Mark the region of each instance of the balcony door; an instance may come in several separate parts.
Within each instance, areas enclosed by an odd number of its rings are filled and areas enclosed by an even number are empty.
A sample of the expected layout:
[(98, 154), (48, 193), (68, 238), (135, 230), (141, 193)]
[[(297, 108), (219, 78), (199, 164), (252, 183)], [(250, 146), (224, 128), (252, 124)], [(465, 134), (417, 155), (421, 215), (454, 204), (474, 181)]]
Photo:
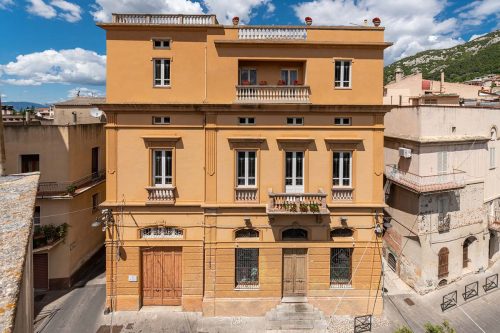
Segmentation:
[(291, 85), (295, 84), (296, 81), (298, 81), (298, 71), (295, 69), (282, 69), (281, 72), (281, 80), (283, 80), (286, 86), (287, 85)]
[(300, 151), (286, 152), (285, 171), (285, 193), (304, 193), (304, 152)]

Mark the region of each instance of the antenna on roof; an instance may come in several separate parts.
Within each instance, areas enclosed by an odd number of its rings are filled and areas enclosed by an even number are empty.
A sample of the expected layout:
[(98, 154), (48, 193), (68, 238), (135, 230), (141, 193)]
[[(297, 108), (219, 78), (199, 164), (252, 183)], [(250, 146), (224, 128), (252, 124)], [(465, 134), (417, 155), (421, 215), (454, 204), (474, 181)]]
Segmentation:
[(80, 95), (80, 90), (78, 90), (76, 94), (76, 97), (79, 97)]

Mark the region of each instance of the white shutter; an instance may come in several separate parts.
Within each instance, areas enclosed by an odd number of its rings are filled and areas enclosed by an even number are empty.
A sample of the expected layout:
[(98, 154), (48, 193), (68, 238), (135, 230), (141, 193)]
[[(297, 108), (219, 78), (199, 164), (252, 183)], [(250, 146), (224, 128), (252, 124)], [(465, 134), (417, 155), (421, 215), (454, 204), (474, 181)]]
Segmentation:
[(447, 152), (445, 151), (441, 151), (443, 152), (438, 152), (438, 173), (443, 174), (441, 173), (446, 173), (447, 169), (448, 169), (447, 160)]
[(495, 149), (494, 147), (490, 147), (490, 169), (492, 169), (496, 167), (496, 158)]

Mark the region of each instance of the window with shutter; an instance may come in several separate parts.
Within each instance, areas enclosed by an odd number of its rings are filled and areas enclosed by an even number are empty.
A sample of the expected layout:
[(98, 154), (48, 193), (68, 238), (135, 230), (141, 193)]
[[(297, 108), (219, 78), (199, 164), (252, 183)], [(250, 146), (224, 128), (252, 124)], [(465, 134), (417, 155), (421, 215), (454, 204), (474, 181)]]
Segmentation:
[(447, 164), (448, 160), (447, 152), (445, 151), (441, 151), (443, 152), (438, 152), (438, 173), (441, 174), (446, 173), (448, 166)]
[(496, 152), (494, 147), (490, 147), (489, 151), (490, 153), (490, 169), (492, 169), (496, 167)]

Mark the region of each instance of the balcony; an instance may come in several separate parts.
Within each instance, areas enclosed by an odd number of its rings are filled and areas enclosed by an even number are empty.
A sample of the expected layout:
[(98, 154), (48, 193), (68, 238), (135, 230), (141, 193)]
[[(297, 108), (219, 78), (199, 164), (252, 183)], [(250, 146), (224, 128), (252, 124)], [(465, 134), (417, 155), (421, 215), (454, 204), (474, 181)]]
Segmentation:
[(343, 202), (348, 201), (352, 201), (353, 199), (353, 189), (351, 188), (332, 188), (332, 197), (334, 202), (342, 201)]
[(309, 100), (310, 90), (309, 86), (287, 85), (236, 85), (237, 95), (236, 103), (301, 103), (306, 104), (311, 102)]
[(148, 194), (148, 199), (146, 204), (151, 205), (171, 205), (175, 204), (175, 186), (163, 187), (156, 187), (146, 187)]
[(214, 25), (218, 24), (217, 20), (215, 15), (184, 15), (178, 14), (174, 15), (164, 14), (157, 14), (153, 15), (149, 14), (112, 14), (112, 23), (129, 24), (159, 25)]
[(238, 33), (238, 38), (244, 40), (303, 40), (307, 39), (307, 31), (305, 28), (297, 27), (240, 27)]
[(418, 175), (397, 169), (395, 166), (388, 165), (385, 169), (385, 174), (388, 179), (412, 191), (419, 193), (425, 193), (451, 191), (465, 187), (465, 179), (466, 173), (461, 171), (453, 173), (425, 176)]
[(320, 190), (318, 193), (273, 193), (271, 189), (269, 192), (269, 200), (267, 208), (267, 213), (271, 215), (285, 215), (308, 214), (316, 215), (321, 214), (330, 214), (326, 204), (326, 199), (327, 195)]
[(441, 233), (448, 232), (450, 229), (450, 225), (451, 219), (450, 214), (440, 214), (438, 217), (438, 232)]
[(81, 192), (89, 187), (93, 186), (105, 180), (105, 170), (101, 170), (92, 174), (77, 180), (73, 182), (39, 182), (37, 196), (40, 197), (65, 196), (70, 195), (72, 196)]
[(251, 202), (257, 202), (258, 197), (257, 196), (257, 188), (235, 188), (235, 201), (244, 203)]

